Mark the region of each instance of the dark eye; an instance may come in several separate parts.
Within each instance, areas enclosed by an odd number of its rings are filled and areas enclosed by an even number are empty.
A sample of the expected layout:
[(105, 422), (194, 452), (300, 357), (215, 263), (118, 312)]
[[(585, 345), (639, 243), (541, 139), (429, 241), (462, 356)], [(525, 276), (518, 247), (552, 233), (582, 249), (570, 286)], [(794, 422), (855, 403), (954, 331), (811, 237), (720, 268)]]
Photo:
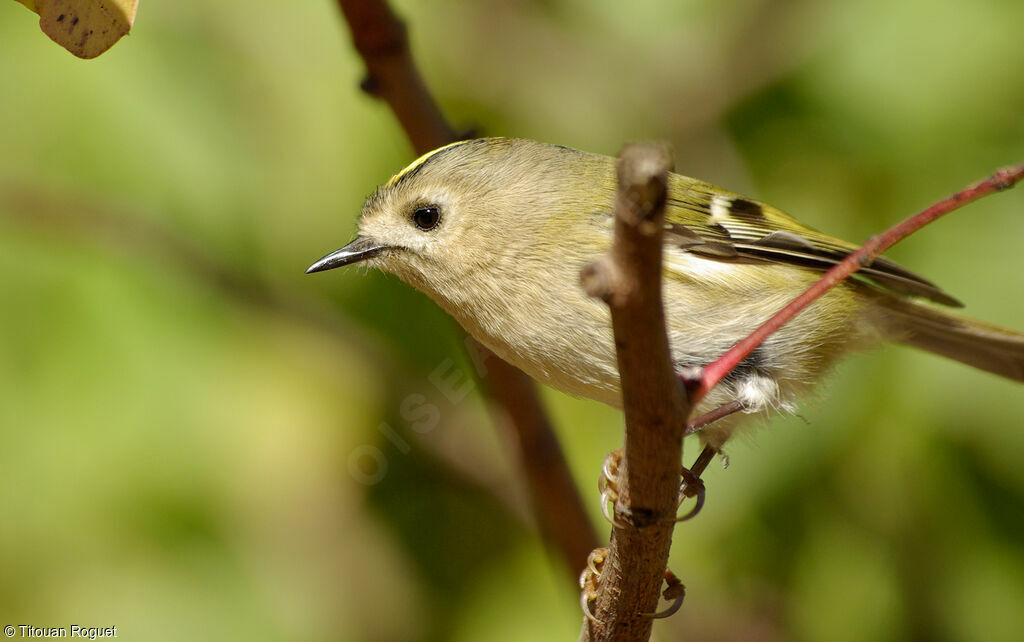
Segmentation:
[(428, 231), (433, 229), (438, 225), (441, 215), (438, 207), (434, 206), (419, 207), (413, 212), (412, 219), (417, 228), (424, 231)]

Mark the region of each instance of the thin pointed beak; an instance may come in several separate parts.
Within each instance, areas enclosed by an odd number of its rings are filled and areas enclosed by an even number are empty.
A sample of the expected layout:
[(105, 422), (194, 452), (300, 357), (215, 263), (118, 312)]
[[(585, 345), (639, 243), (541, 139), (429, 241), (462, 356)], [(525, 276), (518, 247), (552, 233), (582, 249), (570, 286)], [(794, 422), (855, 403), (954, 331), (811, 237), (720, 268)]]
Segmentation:
[(308, 274), (329, 270), (365, 260), (375, 256), (387, 248), (385, 246), (365, 237), (358, 237), (344, 247), (325, 256), (310, 266), (304, 273)]

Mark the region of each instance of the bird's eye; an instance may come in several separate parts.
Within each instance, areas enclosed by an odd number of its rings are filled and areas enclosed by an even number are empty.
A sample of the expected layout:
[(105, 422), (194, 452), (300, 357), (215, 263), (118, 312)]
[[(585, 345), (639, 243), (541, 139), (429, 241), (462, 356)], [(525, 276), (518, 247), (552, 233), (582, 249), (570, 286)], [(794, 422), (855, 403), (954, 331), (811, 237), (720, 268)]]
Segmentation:
[(438, 224), (440, 220), (440, 212), (438, 207), (434, 206), (419, 207), (413, 212), (412, 219), (417, 228), (424, 231), (428, 231), (434, 229)]

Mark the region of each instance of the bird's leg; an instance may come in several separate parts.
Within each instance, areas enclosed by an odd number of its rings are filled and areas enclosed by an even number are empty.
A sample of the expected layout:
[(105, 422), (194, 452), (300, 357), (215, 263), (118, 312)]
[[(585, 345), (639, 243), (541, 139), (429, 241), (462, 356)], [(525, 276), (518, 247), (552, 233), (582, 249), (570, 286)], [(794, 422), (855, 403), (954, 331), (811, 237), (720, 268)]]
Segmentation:
[[(679, 506), (686, 498), (696, 496), (697, 502), (693, 509), (683, 517), (677, 517), (675, 521), (685, 521), (695, 516), (703, 506), (705, 498), (705, 487), (700, 477), (719, 450), (707, 444), (692, 466), (688, 468), (681, 466), (681, 481), (678, 498)], [(598, 485), (601, 496), (602, 514), (614, 527), (622, 529), (625, 525), (615, 520), (614, 507), (619, 495), (618, 479), (623, 455), (621, 448), (606, 455)], [(586, 619), (594, 623), (598, 623), (590, 608), (597, 597), (602, 567), (608, 552), (608, 548), (597, 548), (588, 556), (587, 565), (580, 575), (581, 607)], [(684, 435), (696, 433), (708, 425), (745, 408), (742, 402), (732, 401), (687, 422)], [(673, 601), (669, 607), (660, 612), (646, 615), (653, 618), (663, 618), (671, 616), (681, 607), (685, 594), (685, 587), (670, 570), (665, 570), (667, 587), (663, 593), (664, 599)]]
[[(682, 482), (680, 486), (679, 497), (680, 506), (686, 498), (693, 497), (697, 498), (695, 506), (686, 514), (676, 518), (676, 521), (686, 521), (696, 516), (704, 505), (706, 490), (700, 477), (710, 462), (719, 451), (714, 446), (706, 445), (691, 468), (681, 467)], [(718, 407), (706, 413), (688, 421), (683, 436), (698, 432), (707, 426), (727, 416), (745, 409), (746, 405), (742, 401), (734, 400)]]
[(703, 481), (699, 478), (710, 462), (718, 452), (717, 448), (707, 444), (691, 468), (681, 467), (681, 473), (682, 481), (679, 492), (679, 502), (680, 506), (687, 497), (696, 497), (696, 504), (690, 511), (682, 516), (677, 517), (675, 521), (686, 521), (696, 516), (702, 508), (705, 501), (706, 491)]
[[(707, 445), (691, 468), (681, 467), (682, 482), (680, 486), (679, 505), (689, 497), (697, 497), (697, 503), (691, 511), (682, 517), (677, 517), (675, 521), (683, 521), (693, 518), (703, 506), (705, 497), (705, 488), (700, 477), (718, 450)], [(614, 514), (614, 505), (619, 496), (618, 487), (618, 477), (623, 452), (619, 449), (608, 454), (605, 458), (598, 484), (600, 493), (602, 513), (610, 524), (619, 529), (625, 526), (616, 520)], [(741, 401), (732, 401), (687, 422), (683, 436), (698, 432), (708, 425), (736, 412), (743, 410), (746, 406)]]
[(741, 401), (735, 400), (724, 404), (706, 413), (688, 421), (684, 430), (684, 437), (698, 432), (712, 423), (737, 412), (744, 410), (747, 406)]

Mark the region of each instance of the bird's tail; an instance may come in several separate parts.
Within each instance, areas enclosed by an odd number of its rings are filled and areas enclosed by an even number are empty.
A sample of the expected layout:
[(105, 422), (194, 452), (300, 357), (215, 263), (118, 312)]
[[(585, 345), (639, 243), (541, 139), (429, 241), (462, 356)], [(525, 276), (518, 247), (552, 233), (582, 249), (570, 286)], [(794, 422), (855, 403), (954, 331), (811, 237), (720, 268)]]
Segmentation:
[(885, 308), (895, 314), (886, 316), (890, 336), (896, 341), (935, 353), (1016, 381), (1024, 382), (1024, 333), (944, 311), (906, 299), (886, 297)]

